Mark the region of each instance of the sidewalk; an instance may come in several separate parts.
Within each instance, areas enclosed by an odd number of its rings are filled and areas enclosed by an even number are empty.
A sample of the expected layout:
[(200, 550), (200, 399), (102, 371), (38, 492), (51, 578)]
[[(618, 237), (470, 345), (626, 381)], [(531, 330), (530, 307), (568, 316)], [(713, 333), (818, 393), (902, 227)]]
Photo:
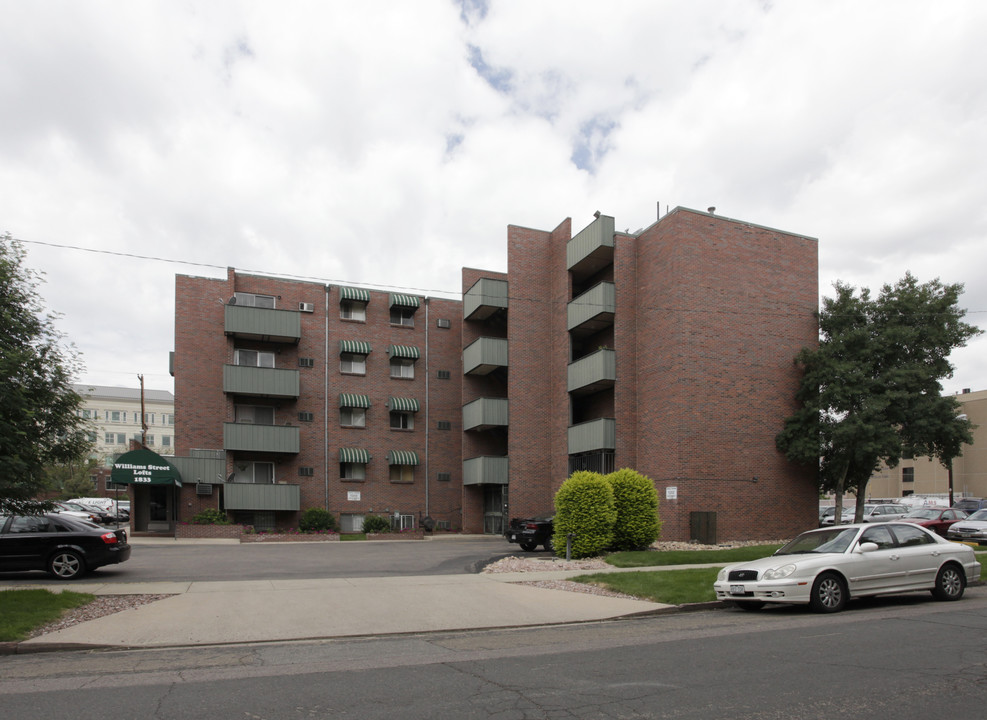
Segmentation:
[(72, 583), (70, 590), (101, 595), (124, 594), (167, 594), (169, 598), (80, 624), (17, 644), (16, 652), (115, 647), (160, 647), (316, 639), (528, 626), (595, 621), (664, 610), (673, 607), (650, 602), (549, 589), (517, 584), (522, 581), (562, 579), (595, 571), (569, 571), (449, 575), (441, 576), (225, 582), (155, 583)]

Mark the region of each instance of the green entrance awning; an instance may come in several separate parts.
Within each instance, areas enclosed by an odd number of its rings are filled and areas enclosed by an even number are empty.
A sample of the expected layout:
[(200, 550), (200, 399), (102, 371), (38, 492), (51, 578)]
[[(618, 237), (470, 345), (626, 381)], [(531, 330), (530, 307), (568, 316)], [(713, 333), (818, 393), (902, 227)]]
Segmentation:
[(182, 486), (181, 475), (172, 463), (158, 454), (146, 449), (140, 449), (125, 453), (113, 464), (110, 479), (113, 484), (166, 485)]
[(412, 451), (407, 451), (393, 450), (388, 452), (387, 459), (389, 465), (411, 465), (415, 466), (419, 465), (419, 459), (417, 453)]
[(370, 294), (368, 290), (350, 287), (340, 287), (340, 300), (346, 300), (367, 303), (370, 301)]
[(397, 345), (390, 345), (387, 350), (388, 354), (392, 357), (400, 358), (419, 359), (420, 355), (419, 349), (413, 346)]
[(388, 406), (391, 411), (408, 412), (418, 412), (420, 408), (419, 403), (416, 399), (410, 398), (391, 397), (388, 402)]
[(369, 342), (362, 341), (340, 340), (339, 347), (339, 353), (350, 353), (368, 355), (371, 351), (371, 347)]
[(416, 296), (394, 293), (390, 293), (390, 307), (397, 306), (413, 308), (418, 308), (420, 305), (420, 299)]
[(339, 407), (344, 408), (368, 408), (371, 406), (369, 396), (365, 395), (343, 393), (339, 395)]
[(339, 449), (339, 462), (344, 463), (369, 463), (371, 459), (369, 452), (365, 449), (344, 447)]

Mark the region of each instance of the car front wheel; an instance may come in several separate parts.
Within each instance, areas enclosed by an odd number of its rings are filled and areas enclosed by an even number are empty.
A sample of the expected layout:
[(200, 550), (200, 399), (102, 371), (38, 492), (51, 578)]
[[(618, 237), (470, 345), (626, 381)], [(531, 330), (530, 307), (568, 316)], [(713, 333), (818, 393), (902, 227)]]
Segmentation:
[(85, 571), (85, 562), (80, 554), (72, 550), (60, 550), (49, 561), (48, 568), (50, 573), (59, 580), (71, 580), (80, 577)]
[(965, 574), (960, 568), (953, 564), (949, 564), (942, 567), (938, 572), (932, 594), (936, 599), (946, 601), (952, 601), (959, 600), (963, 596), (965, 588)]
[(845, 607), (848, 597), (848, 591), (844, 580), (838, 574), (827, 572), (818, 576), (813, 584), (810, 601), (810, 607), (814, 612), (829, 613), (841, 611)]

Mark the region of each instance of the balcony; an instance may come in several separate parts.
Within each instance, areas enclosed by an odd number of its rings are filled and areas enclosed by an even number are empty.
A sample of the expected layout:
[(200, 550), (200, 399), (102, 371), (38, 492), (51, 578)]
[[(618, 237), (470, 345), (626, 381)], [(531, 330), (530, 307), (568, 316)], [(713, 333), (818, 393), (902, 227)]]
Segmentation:
[(276, 484), (227, 483), (223, 485), (224, 509), (229, 510), (247, 510), (296, 511), (300, 510), (300, 489), (299, 485)]
[(464, 374), (487, 375), (499, 368), (508, 368), (508, 340), (499, 338), (479, 338), (464, 349), (463, 354), (463, 364)]
[(301, 315), (296, 311), (253, 307), (238, 305), (225, 305), (224, 333), (237, 338), (284, 344), (298, 344), (301, 333)]
[(498, 427), (508, 427), (508, 400), (504, 398), (480, 398), (463, 406), (463, 429), (467, 431), (472, 430), (486, 430)]
[(297, 399), (300, 394), (300, 374), (298, 370), (292, 370), (251, 366), (225, 365), (223, 369), (223, 389), (224, 393), (258, 397), (275, 398), (288, 398)]
[(568, 427), (568, 451), (569, 455), (603, 450), (614, 450), (616, 443), (616, 421), (612, 418), (600, 418)]
[(567, 307), (568, 322), (567, 327), (569, 331), (582, 336), (591, 335), (607, 327), (613, 325), (616, 308), (616, 294), (614, 282), (602, 282), (572, 300)]
[(465, 293), (463, 299), (464, 319), (471, 320), (484, 320), (498, 312), (508, 310), (508, 281), (485, 278), (481, 278)]
[(608, 349), (601, 349), (572, 363), (568, 367), (568, 391), (574, 395), (585, 395), (597, 392), (612, 387), (616, 379), (616, 366), (615, 351)]
[(466, 460), (463, 464), (463, 485), (508, 485), (508, 479), (509, 461), (507, 457), (487, 456), (483, 456)]
[(224, 442), (223, 449), (227, 451), (248, 451), (293, 454), (297, 454), (300, 450), (300, 431), (298, 426), (261, 425), (241, 423), (224, 423)]
[(567, 268), (578, 278), (584, 278), (589, 277), (613, 262), (615, 242), (614, 237), (614, 218), (602, 215), (571, 239), (567, 245)]

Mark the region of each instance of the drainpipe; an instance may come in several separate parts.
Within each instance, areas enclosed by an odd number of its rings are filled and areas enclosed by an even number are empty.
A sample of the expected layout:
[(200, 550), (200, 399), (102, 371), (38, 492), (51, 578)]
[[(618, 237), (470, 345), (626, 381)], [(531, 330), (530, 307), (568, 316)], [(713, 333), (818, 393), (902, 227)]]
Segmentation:
[(424, 485), (425, 491), (425, 515), (427, 518), (430, 514), (429, 501), (429, 456), (430, 422), (429, 417), (430, 401), (429, 390), (430, 384), (429, 361), (429, 297), (424, 298), (426, 327), (425, 328), (425, 388), (426, 392), (425, 399), (425, 417), (426, 427), (425, 438), (426, 442), (425, 455), (425, 473), (426, 473)]
[(324, 439), (324, 474), (325, 510), (329, 513), (329, 480), (328, 417), (329, 398), (328, 377), (328, 354), (329, 340), (328, 333), (329, 297), (332, 286), (326, 284), (325, 290), (324, 348), (324, 413), (323, 417)]

